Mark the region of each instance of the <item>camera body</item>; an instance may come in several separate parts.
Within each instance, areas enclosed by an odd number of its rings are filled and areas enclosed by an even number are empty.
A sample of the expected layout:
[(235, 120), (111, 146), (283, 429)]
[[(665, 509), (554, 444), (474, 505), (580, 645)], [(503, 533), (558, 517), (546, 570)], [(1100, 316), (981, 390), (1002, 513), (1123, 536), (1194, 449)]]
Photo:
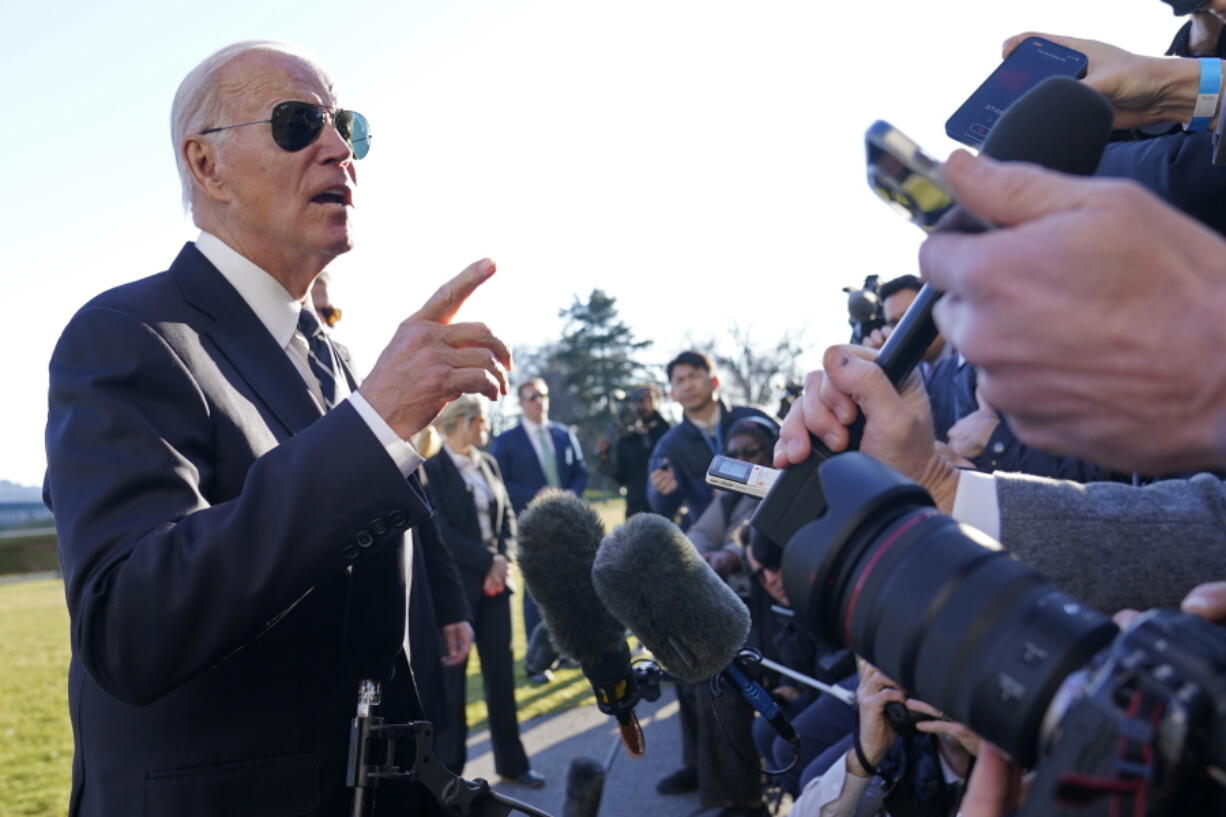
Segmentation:
[(1106, 616), (1085, 606), (1009, 556), (987, 536), (938, 513), (924, 490), (867, 455), (846, 452), (820, 464), (806, 503), (823, 509), (789, 539), (782, 561), (784, 584), (800, 625), (809, 627), (826, 645), (849, 646), (907, 689), (1009, 753), (1020, 764), (1036, 767), (1036, 778), (1023, 814), (1226, 814), (1226, 629), (1171, 611), (1147, 612), (1122, 633)]
[(873, 274), (865, 277), (864, 284), (858, 289), (844, 286), (843, 291), (848, 293), (848, 307), (849, 323), (852, 328), (850, 342), (859, 346), (874, 331), (882, 328), (885, 324), (884, 306), (880, 296), (879, 275)]

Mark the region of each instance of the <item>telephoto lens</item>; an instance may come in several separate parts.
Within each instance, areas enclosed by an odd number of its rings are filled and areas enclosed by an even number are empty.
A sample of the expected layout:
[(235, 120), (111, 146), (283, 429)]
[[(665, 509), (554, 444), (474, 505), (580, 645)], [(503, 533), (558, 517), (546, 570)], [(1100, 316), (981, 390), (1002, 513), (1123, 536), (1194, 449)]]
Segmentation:
[(1000, 545), (979, 531), (938, 513), (925, 490), (867, 455), (847, 452), (820, 465), (819, 478), (827, 512), (798, 530), (786, 547), (782, 561), (785, 589), (797, 612), (796, 621), (831, 646), (848, 646), (913, 694), (976, 731), (1026, 766), (1035, 764), (1045, 712), (1067, 676), (1087, 665), (1119, 632), (1105, 615), (1086, 607), (1001, 550)]

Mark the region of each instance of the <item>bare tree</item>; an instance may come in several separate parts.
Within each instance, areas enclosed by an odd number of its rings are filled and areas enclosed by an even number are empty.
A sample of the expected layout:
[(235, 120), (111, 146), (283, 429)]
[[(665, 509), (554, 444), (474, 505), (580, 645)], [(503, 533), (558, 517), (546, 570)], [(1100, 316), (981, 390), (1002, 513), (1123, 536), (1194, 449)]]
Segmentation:
[(773, 412), (784, 392), (787, 383), (798, 381), (802, 375), (799, 360), (804, 350), (801, 330), (785, 330), (775, 341), (760, 345), (755, 342), (751, 327), (734, 322), (730, 330), (718, 340), (695, 344), (695, 348), (708, 350), (717, 366), (721, 382), (721, 392), (730, 402), (760, 406)]

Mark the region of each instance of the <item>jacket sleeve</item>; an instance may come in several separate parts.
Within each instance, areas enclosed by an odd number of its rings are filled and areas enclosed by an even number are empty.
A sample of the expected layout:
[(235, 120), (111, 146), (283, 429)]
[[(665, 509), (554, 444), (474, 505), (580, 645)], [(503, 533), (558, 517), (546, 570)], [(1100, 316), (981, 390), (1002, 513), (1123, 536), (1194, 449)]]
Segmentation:
[(421, 550), (427, 579), (430, 585), (435, 617), (440, 626), (463, 621), (473, 622), (473, 615), (468, 602), (456, 562), (450, 551), (443, 542), (436, 518), (415, 528), (414, 545)]
[(1105, 468), (1084, 460), (1048, 453), (1026, 445), (1015, 437), (1008, 425), (1007, 419), (1002, 417), (984, 447), (983, 452), (973, 460), (977, 469), (989, 473), (1000, 471), (1069, 480), (1078, 482), (1121, 481), (1122, 476)]
[(727, 524), (722, 502), (713, 500), (687, 531), (686, 535), (700, 553), (710, 553), (724, 549)]
[(1024, 562), (1085, 603), (1109, 613), (1125, 608), (1175, 607), (1193, 586), (1226, 575), (1226, 487), (1221, 479), (1209, 474), (1160, 482), (1141, 487), (1107, 482), (1080, 484), (1019, 475), (995, 475), (1002, 544)]
[[(666, 495), (659, 492), (654, 486), (649, 478), (647, 484), (647, 498), (652, 511), (670, 519), (674, 517), (682, 504), (685, 496), (679, 473), (674, 472), (678, 479), (678, 489), (672, 493)], [(673, 461), (665, 436), (656, 446), (652, 453), (648, 470), (649, 474), (653, 471), (661, 467), (665, 460)]]
[[(493, 520), (501, 552), (512, 562), (517, 561), (517, 517), (509, 500), (502, 502), (503, 508), (501, 520)], [(501, 489), (505, 490), (505, 485), (502, 481), (501, 471), (496, 461), (490, 463), (492, 472), (499, 485), (491, 487), (496, 491)]]
[(1107, 145), (1095, 175), (1133, 179), (1170, 204), (1221, 233), (1226, 233), (1226, 209), (1220, 206), (1226, 192), (1226, 166), (1213, 164), (1213, 144), (1214, 132), (1206, 130), (1195, 132), (1178, 132), (1138, 141), (1113, 142)]
[(151, 702), (219, 662), (259, 636), (318, 583), (339, 577), (347, 566), (380, 549), (401, 542), (405, 528), (430, 516), (416, 480), (406, 481), (353, 407), (345, 402), (295, 436), (268, 450), (249, 467), (239, 495), (212, 502), (210, 488), (218, 476), (214, 410), (189, 368), (153, 328), (117, 310), (91, 306), (74, 316), (58, 342), (50, 366), (46, 494), (55, 514), (69, 612), (73, 651), (96, 682), (117, 699), (137, 705)]
[(846, 772), (847, 755), (839, 757), (827, 771), (809, 783), (796, 801), (791, 812), (792, 817), (853, 817), (857, 815), (870, 815), (878, 817), (883, 814), (880, 797), (875, 794), (873, 803), (861, 803), (862, 799), (870, 789), (870, 784), (877, 778), (862, 778)]

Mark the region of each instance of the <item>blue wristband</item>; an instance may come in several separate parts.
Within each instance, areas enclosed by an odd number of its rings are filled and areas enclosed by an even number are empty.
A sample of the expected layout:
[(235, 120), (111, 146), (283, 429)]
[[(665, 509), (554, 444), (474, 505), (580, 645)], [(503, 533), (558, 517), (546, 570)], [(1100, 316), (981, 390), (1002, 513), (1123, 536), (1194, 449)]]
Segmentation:
[(1200, 80), (1197, 101), (1192, 118), (1186, 129), (1190, 132), (1203, 130), (1208, 127), (1217, 108), (1222, 85), (1222, 60), (1218, 58), (1199, 58), (1200, 68)]

